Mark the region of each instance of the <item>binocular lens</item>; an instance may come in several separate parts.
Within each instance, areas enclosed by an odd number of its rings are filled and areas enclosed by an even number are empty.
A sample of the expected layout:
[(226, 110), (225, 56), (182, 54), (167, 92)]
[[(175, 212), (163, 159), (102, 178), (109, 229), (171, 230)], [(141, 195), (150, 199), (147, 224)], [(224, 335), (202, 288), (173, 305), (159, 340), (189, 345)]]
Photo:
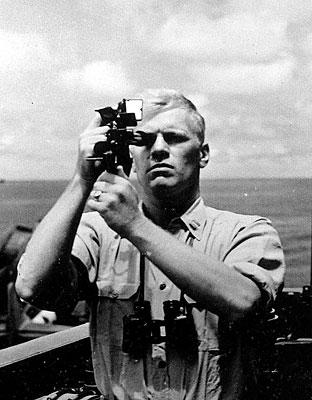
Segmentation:
[[(123, 343), (122, 348), (123, 352), (130, 354), (131, 357), (138, 360), (147, 354), (148, 348), (152, 343), (160, 343), (166, 341), (168, 347), (175, 349), (184, 355), (193, 354), (197, 354), (197, 335), (191, 311), (185, 307), (184, 303), (174, 300), (163, 302), (164, 314), (164, 321), (158, 320), (152, 320), (151, 315), (150, 302), (136, 303), (134, 306), (134, 313), (130, 315), (125, 316), (123, 320)], [(165, 328), (166, 335), (162, 335), (162, 328)]]

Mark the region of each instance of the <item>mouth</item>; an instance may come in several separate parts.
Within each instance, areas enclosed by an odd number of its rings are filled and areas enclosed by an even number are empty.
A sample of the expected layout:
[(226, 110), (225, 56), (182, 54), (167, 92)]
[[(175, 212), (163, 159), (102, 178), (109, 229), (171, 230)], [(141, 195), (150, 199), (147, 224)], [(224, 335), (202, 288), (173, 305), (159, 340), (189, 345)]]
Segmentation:
[(173, 169), (173, 166), (169, 164), (165, 163), (157, 163), (150, 167), (147, 171), (147, 173), (149, 173), (153, 171), (165, 171), (169, 169)]

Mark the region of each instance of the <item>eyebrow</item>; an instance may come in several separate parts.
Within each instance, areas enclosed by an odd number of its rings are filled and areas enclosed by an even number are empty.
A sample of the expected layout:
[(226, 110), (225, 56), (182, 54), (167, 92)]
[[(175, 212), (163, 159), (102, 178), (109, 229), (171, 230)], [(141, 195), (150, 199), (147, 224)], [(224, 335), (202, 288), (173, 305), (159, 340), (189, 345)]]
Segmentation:
[(179, 129), (172, 128), (168, 128), (168, 129), (159, 130), (155, 131), (145, 131), (141, 129), (136, 130), (135, 132), (139, 133), (148, 134), (155, 134), (153, 135), (160, 133), (168, 133), (172, 132), (183, 133), (188, 133), (188, 131)]

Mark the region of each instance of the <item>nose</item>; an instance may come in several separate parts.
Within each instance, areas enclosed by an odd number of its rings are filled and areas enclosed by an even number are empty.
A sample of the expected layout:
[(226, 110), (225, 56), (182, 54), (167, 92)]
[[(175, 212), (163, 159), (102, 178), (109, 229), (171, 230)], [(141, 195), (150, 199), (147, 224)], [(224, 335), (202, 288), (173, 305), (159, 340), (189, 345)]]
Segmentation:
[(152, 146), (150, 152), (150, 157), (156, 161), (160, 161), (168, 157), (169, 153), (169, 147), (162, 134), (158, 133)]

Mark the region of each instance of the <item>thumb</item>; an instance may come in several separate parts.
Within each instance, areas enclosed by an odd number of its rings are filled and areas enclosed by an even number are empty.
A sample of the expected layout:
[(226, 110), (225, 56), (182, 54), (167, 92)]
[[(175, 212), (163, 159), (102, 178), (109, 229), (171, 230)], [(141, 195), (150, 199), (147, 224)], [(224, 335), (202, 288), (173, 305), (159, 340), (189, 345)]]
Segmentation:
[(127, 175), (125, 173), (122, 166), (120, 165), (118, 165), (116, 169), (116, 174), (121, 177), (128, 180), (129, 179)]
[(97, 181), (106, 181), (109, 174), (107, 171), (102, 172), (99, 176), (98, 175)]
[(97, 181), (113, 181), (114, 179), (114, 177), (118, 176), (123, 178), (127, 180), (129, 179), (127, 175), (125, 173), (122, 166), (118, 165), (120, 166), (117, 166), (116, 171), (112, 174), (111, 172), (105, 171), (97, 178)]

